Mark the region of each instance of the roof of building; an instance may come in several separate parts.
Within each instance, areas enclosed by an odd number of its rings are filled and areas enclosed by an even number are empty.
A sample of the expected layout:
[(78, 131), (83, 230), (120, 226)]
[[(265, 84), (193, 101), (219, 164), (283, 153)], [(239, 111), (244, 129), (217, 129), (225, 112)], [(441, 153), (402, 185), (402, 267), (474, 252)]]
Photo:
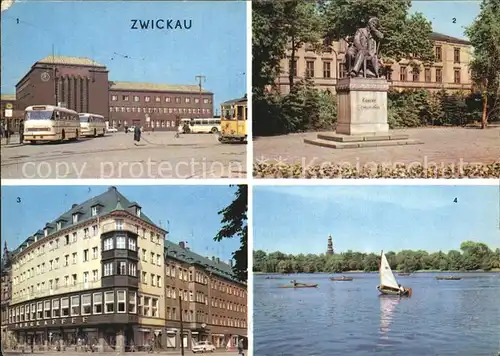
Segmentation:
[(82, 66), (86, 66), (99, 67), (106, 68), (106, 66), (95, 61), (89, 58), (83, 57), (59, 56), (52, 56), (52, 55), (41, 59), (36, 62), (42, 64), (58, 64), (63, 65)]
[[(20, 252), (22, 247), (23, 248), (27, 247), (27, 244), (34, 242), (34, 236), (37, 235), (37, 240), (44, 239), (44, 229), (48, 227), (48, 234), (46, 238), (50, 238), (53, 234), (57, 232), (57, 222), (62, 222), (61, 230), (72, 225), (72, 217), (75, 213), (79, 214), (78, 224), (94, 218), (91, 214), (91, 207), (98, 205), (101, 205), (97, 216), (102, 216), (115, 211), (126, 211), (136, 216), (134, 207), (139, 205), (138, 204), (130, 201), (117, 190), (117, 188), (112, 186), (107, 189), (107, 191), (80, 204), (74, 204), (72, 208), (45, 225), (45, 226), (26, 239), (14, 252), (16, 254)], [(139, 218), (152, 225), (156, 226), (149, 217), (141, 213)]]
[(165, 257), (178, 260), (190, 264), (197, 264), (203, 266), (206, 270), (219, 276), (241, 284), (245, 284), (237, 279), (236, 279), (230, 265), (220, 260), (218, 261), (200, 255), (186, 248), (182, 248), (180, 245), (170, 241), (165, 241)]
[(467, 40), (454, 37), (443, 34), (442, 33), (432, 32), (430, 36), (431, 40), (438, 41), (454, 43), (459, 44), (470, 45), (471, 43)]
[(0, 96), (0, 100), (3, 101), (15, 101), (16, 99), (16, 94), (1, 94)]
[[(110, 81), (110, 90), (135, 91), (167, 92), (178, 92), (195, 93), (199, 93), (199, 85), (186, 85), (164, 84), (137, 82), (115, 81)], [(202, 93), (211, 94), (209, 91), (202, 89)]]
[(246, 93), (243, 97), (226, 101), (227, 102), (224, 102), (220, 105), (232, 105), (238, 103), (246, 103), (247, 101), (247, 96)]

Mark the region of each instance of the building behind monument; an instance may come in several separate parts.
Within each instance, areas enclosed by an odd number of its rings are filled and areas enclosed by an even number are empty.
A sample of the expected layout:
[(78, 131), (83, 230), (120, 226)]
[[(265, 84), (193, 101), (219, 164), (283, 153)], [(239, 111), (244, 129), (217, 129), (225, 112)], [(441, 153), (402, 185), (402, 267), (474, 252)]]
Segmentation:
[[(390, 88), (398, 90), (409, 89), (423, 89), (434, 91), (444, 89), (448, 91), (459, 91), (472, 92), (473, 86), (469, 69), (469, 64), (471, 59), (472, 47), (469, 41), (434, 32), (430, 35), (434, 46), (436, 62), (429, 66), (420, 65), (420, 71), (412, 70), (408, 59), (397, 62), (393, 61), (383, 64), (390, 68), (387, 80), (388, 80)], [(291, 49), (287, 48), (287, 57), (281, 60), (281, 73), (276, 82), (281, 93), (286, 95), (289, 91), (289, 67), (293, 70), (296, 81), (307, 76), (311, 78), (318, 89), (327, 90), (334, 92), (338, 79), (346, 77), (348, 73), (345, 66), (345, 55), (348, 44), (343, 40), (333, 42), (331, 46), (326, 47), (322, 53), (315, 52), (312, 45), (306, 44), (295, 53), (295, 63), (291, 58)]]

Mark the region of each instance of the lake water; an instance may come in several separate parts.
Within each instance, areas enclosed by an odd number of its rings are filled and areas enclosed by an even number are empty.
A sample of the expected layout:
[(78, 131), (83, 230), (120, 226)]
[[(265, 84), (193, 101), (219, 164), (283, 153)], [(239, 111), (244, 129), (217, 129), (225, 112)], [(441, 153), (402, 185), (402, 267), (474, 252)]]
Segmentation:
[[(497, 356), (500, 352), (500, 273), (475, 273), (457, 274), (464, 278), (458, 281), (437, 281), (434, 273), (419, 273), (404, 277), (396, 276), (399, 283), (414, 290), (411, 298), (402, 298), (391, 296), (380, 296), (376, 288), (379, 281), (378, 274), (353, 273), (344, 275), (354, 277), (353, 281), (329, 281), (331, 275), (319, 274), (280, 276), (274, 275), (269, 279), (262, 275), (254, 275), (254, 356), (374, 355), (465, 356)], [(318, 288), (284, 289), (277, 287), (287, 284), (294, 279), (299, 282), (319, 283)]]

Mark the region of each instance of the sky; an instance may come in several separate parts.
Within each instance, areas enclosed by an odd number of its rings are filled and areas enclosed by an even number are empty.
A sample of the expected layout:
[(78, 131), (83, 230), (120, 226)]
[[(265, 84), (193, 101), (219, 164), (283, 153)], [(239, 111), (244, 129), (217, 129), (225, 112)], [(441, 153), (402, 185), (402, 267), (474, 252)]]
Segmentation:
[[(221, 217), (217, 213), (232, 202), (237, 188), (226, 186), (115, 186), (128, 200), (138, 202), (142, 208), (142, 212), (151, 219), (154, 223), (170, 232), (166, 238), (172, 242), (187, 241), (188, 245), (192, 251), (207, 257), (212, 256), (218, 257), (227, 262), (231, 257), (233, 252), (239, 248), (239, 239), (226, 239), (219, 242), (213, 241), (213, 237), (217, 234), (221, 226)], [(1, 197), (2, 207), (1, 212), (2, 222), (1, 226), (2, 248), (5, 239), (10, 249), (15, 249), (28, 237), (38, 230), (43, 228), (46, 222), (53, 220), (66, 211), (70, 209), (72, 204), (83, 202), (106, 191), (109, 186), (3, 186)]]
[(404, 249), (423, 250), (430, 252), (458, 250), (462, 241), (471, 240), (485, 243), (492, 248), (500, 248), (500, 187), (496, 186), (349, 186), (262, 186), (254, 188), (253, 205), (253, 222), (254, 250), (260, 249), (268, 252), (279, 251), (290, 254), (307, 253), (326, 253), (328, 236), (332, 235), (335, 252), (343, 252), (350, 250), (361, 252), (400, 251)]
[(465, 39), (467, 39), (464, 33), (466, 27), (470, 26), (480, 12), (480, 5), (481, 1), (453, 0), (437, 1), (431, 1), (413, 0), (412, 5), (411, 12), (421, 12), (427, 20), (432, 21), (433, 31), (454, 37)]
[[(168, 84), (199, 84), (194, 76), (201, 75), (207, 76), (202, 88), (214, 92), (214, 110), (220, 107), (221, 102), (244, 96), (246, 90), (246, 1), (155, 1), (151, 2), (115, 1), (32, 1), (16, 2), (2, 14), (1, 41), (2, 45), (1, 66), (2, 77), (1, 90), (2, 94), (15, 93), (15, 85), (28, 71), (36, 61), (51, 55), (53, 45), (55, 55), (87, 57), (107, 66), (109, 73), (109, 80), (145, 82)], [(192, 20), (192, 29), (174, 30), (130, 30), (132, 19), (151, 20), (155, 19)]]

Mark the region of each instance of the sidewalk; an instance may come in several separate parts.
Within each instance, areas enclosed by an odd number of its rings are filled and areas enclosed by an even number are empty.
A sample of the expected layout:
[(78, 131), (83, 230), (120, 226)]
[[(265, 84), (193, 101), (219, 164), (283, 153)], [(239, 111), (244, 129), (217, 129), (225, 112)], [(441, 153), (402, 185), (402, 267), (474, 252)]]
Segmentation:
[(20, 138), (19, 134), (13, 134), (15, 135), (11, 135), (8, 139), (4, 137), (1, 138), (1, 146), (4, 147), (17, 147), (21, 145), (20, 140), (19, 142)]

